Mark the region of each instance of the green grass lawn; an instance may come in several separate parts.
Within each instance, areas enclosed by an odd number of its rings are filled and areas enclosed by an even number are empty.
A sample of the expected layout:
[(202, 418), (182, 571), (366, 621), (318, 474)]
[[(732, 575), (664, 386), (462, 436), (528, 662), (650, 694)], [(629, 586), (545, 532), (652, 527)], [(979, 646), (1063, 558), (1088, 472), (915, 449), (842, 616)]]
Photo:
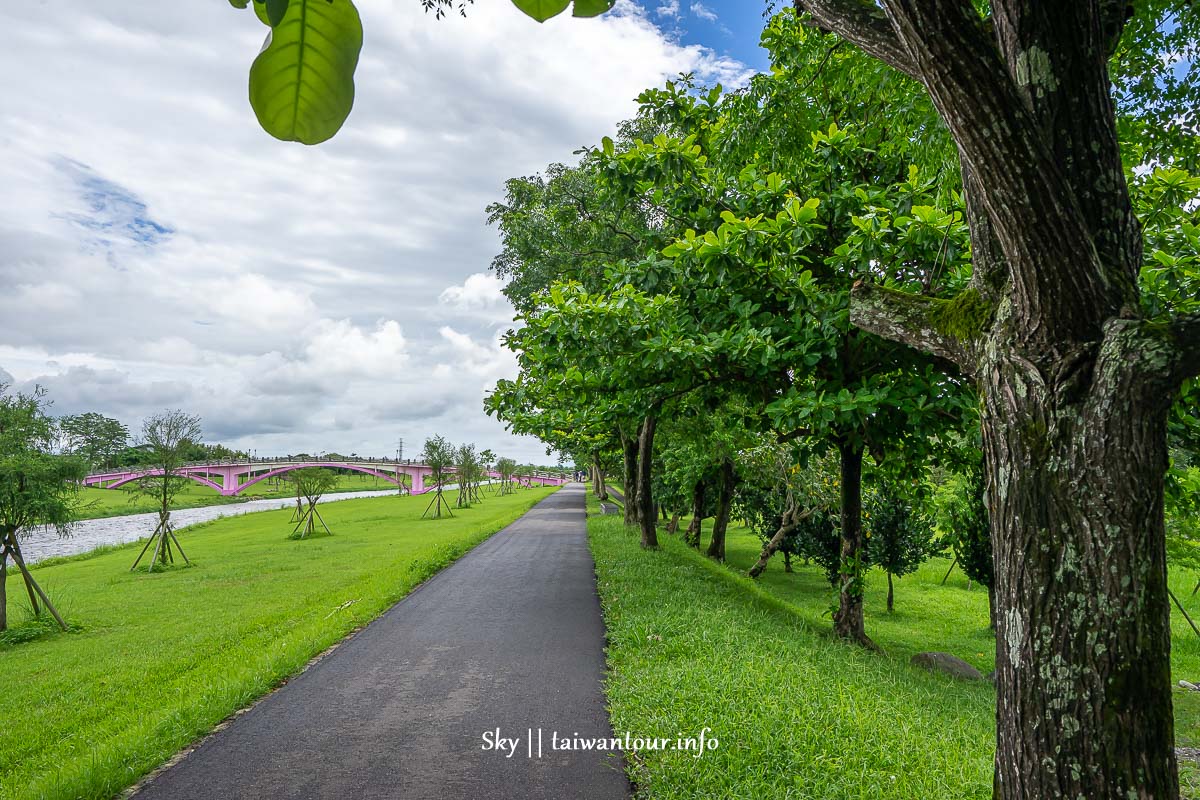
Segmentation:
[[(115, 489), (88, 487), (81, 490), (76, 501), (77, 519), (91, 519), (157, 511), (155, 499), (138, 494), (131, 484)], [(278, 483), (264, 480), (246, 489), (238, 497), (224, 497), (211, 487), (192, 482), (181, 490), (172, 506), (178, 509), (242, 502), (249, 499), (280, 498), (294, 497), (294, 488), (285, 481)], [(395, 484), (362, 473), (339, 476), (337, 485), (329, 492), (381, 491), (395, 490)]]
[[(745, 527), (730, 526), (727, 544), (728, 566), (718, 565), (660, 530), (660, 552), (644, 552), (618, 516), (598, 516), (598, 504), (589, 496), (589, 532), (609, 635), (607, 690), (615, 731), (672, 737), (710, 727), (722, 746), (696, 760), (693, 753), (646, 753), (631, 760), (632, 776), (643, 798), (791, 798), (813, 800), (852, 798), (991, 798), (995, 693), (990, 683), (964, 683), (908, 665), (912, 653), (927, 650), (950, 652), (986, 672), (994, 666), (994, 640), (989, 632), (986, 591), (971, 589), (957, 569), (944, 587), (940, 585), (949, 563), (937, 558), (896, 583), (896, 611), (885, 611), (886, 579), (877, 569), (869, 576), (866, 600), (867, 632), (886, 651), (880, 656), (832, 639), (829, 611), (835, 597), (818, 567), (795, 564), (796, 573), (784, 573), (782, 556), (776, 556), (757, 582), (744, 577), (762, 545)], [(1200, 680), (1200, 641), (1177, 613), (1173, 619), (1173, 671), (1176, 679)], [(1195, 746), (1200, 739), (1200, 700), (1196, 692), (1174, 691), (1178, 744)], [(1200, 599), (1188, 600), (1195, 576), (1183, 573), (1172, 576), (1171, 585), (1190, 612), (1200, 612)], [(1200, 781), (1189, 764), (1182, 769), (1185, 796), (1200, 797)]]
[[(128, 572), (135, 544), (37, 567), (34, 573), (78, 630), (0, 646), (0, 798), (109, 798), (305, 665), (312, 657), (384, 611), (418, 584), (554, 491), (534, 488), (503, 497), (486, 494), (484, 501), (450, 519), (420, 520), (429, 498), (413, 497), (348, 500), (320, 508), (335, 535), (290, 542), (289, 510), (271, 511), (214, 521), (180, 531), (180, 541), (197, 566), (149, 574)], [(10, 617), (17, 616), (14, 639), (34, 630), (10, 604)], [(9, 598), (19, 598), (20, 578), (9, 577)]]

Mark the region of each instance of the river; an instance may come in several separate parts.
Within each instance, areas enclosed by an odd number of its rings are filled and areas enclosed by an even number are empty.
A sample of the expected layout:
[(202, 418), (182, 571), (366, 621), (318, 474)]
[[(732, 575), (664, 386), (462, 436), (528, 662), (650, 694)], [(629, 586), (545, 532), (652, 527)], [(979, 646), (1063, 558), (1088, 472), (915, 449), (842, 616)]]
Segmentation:
[[(52, 557), (80, 554), (101, 546), (132, 542), (150, 535), (157, 524), (158, 512), (150, 512), (114, 517), (79, 521), (72, 526), (69, 537), (60, 537), (53, 528), (35, 528), (21, 540), (21, 550), (28, 564)], [(295, 498), (278, 498), (254, 500), (238, 503), (186, 509), (172, 511), (171, 518), (176, 529), (219, 518), (263, 511), (295, 507)], [(333, 493), (321, 497), (321, 503), (360, 498), (396, 495), (395, 489), (388, 490)]]

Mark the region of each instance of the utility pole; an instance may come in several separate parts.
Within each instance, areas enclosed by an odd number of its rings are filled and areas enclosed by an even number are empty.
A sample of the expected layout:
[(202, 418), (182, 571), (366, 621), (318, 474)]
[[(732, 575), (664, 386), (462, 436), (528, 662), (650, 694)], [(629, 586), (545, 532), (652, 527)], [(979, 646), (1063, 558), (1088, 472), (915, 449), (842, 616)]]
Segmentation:
[(401, 470), (401, 464), (403, 452), (404, 439), (400, 438), (397, 444), (397, 456), (396, 475), (399, 495), (403, 495), (404, 488)]

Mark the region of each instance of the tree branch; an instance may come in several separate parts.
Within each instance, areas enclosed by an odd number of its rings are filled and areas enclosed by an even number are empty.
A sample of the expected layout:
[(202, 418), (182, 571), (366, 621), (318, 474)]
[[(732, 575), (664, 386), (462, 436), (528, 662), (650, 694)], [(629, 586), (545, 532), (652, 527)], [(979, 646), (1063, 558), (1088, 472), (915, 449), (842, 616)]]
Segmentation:
[[(1039, 73), (1019, 85), (971, 0), (888, 0), (884, 7), (896, 35), (911, 56), (934, 103), (958, 145), (965, 170), (974, 174), (979, 190), (975, 194), (993, 224), (993, 234), (1010, 268), (1016, 327), (1023, 332), (1024, 344), (1036, 348), (1063, 341), (1091, 341), (1098, 337), (1103, 320), (1116, 314), (1128, 295), (1129, 283), (1107, 268), (1108, 260), (1100, 258), (1085, 213), (1066, 170), (1079, 171), (1054, 149), (1056, 132), (1046, 132), (1029, 98), (1053, 84), (1074, 77), (1065, 73)], [(1087, 92), (1095, 88), (1082, 79), (1069, 89)], [(1112, 257), (1113, 265), (1125, 259)]]
[(896, 34), (884, 12), (870, 0), (794, 0), (797, 10), (808, 13), (819, 27), (835, 33), (859, 47), (869, 54), (898, 70), (920, 81), (920, 76), (915, 63)]
[(777, 433), (777, 441), (780, 443), (787, 443), (805, 437), (812, 436), (814, 432), (809, 428), (799, 428), (786, 433)]
[(946, 331), (945, 327), (935, 324), (939, 311), (954, 302), (893, 290), (859, 281), (851, 288), (850, 321), (858, 327), (892, 341), (897, 341), (951, 362), (958, 366), (964, 373), (973, 374), (976, 366), (976, 339), (962, 335), (954, 335)]

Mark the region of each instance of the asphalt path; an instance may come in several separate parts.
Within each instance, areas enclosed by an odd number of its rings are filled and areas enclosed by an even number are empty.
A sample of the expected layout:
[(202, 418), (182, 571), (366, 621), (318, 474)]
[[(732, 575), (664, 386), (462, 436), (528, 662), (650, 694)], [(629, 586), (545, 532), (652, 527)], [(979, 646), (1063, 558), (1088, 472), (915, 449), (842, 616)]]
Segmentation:
[[(553, 749), (552, 737), (612, 737), (602, 691), (604, 631), (587, 542), (583, 485), (572, 484), (557, 492), (425, 584), (312, 667), (201, 743), (195, 750), (151, 780), (134, 795), (140, 800), (260, 798), (370, 798), (440, 800), (627, 798), (630, 790), (620, 757), (607, 751)], [(505, 739), (503, 750), (494, 748), (497, 738)]]

